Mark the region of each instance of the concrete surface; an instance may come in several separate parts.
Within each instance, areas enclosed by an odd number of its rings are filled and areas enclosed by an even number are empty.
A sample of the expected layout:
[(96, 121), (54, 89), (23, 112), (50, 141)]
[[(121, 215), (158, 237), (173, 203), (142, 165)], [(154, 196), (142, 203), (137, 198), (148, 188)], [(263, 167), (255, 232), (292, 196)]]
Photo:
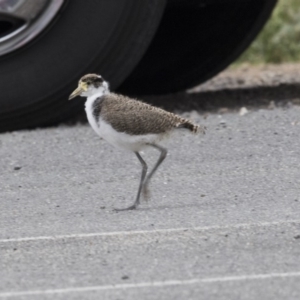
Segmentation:
[[(289, 105), (281, 108), (250, 110), (242, 110), (244, 115), (234, 112), (209, 114), (206, 120), (195, 112), (183, 114), (208, 127), (206, 136), (195, 136), (183, 131), (168, 143), (169, 155), (154, 177), (151, 185), (152, 197), (150, 202), (142, 204), (138, 211), (114, 212), (113, 208), (126, 207), (134, 201), (141, 169), (134, 154), (119, 151), (97, 137), (88, 125), (68, 126), (10, 133), (0, 135), (0, 299), (180, 299), (300, 299), (300, 291), (300, 106)], [(154, 149), (143, 153), (144, 158), (153, 164), (158, 154)]]

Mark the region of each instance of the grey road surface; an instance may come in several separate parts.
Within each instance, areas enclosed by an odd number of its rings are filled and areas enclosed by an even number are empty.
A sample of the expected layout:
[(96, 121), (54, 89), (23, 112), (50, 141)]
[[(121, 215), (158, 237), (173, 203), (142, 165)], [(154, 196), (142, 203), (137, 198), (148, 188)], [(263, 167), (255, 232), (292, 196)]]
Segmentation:
[[(300, 106), (290, 106), (280, 108), (251, 110), (242, 116), (238, 112), (210, 113), (206, 119), (194, 112), (184, 114), (207, 126), (207, 135), (197, 137), (181, 130), (168, 144), (169, 155), (151, 182), (152, 198), (136, 211), (114, 212), (112, 208), (123, 208), (133, 203), (138, 184), (141, 166), (134, 155), (113, 148), (95, 135), (87, 124), (0, 134), (0, 299), (112, 299), (116, 300), (147, 299), (262, 299), (300, 299)], [(152, 166), (159, 153), (154, 150), (148, 150), (142, 155)]]

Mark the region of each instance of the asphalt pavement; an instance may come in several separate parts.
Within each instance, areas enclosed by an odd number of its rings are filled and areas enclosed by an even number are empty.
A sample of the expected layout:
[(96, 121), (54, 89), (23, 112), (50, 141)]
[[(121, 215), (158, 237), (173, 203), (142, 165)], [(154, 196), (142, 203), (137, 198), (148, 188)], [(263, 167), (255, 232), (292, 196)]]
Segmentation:
[[(183, 131), (178, 132), (167, 144), (169, 151), (167, 158), (151, 181), (151, 200), (147, 203), (143, 202), (137, 211), (114, 212), (112, 208), (123, 208), (133, 203), (139, 182), (141, 167), (134, 154), (115, 149), (97, 137), (87, 124), (61, 125), (57, 127), (0, 134), (0, 299), (173, 299), (273, 299), (300, 299), (300, 106), (289, 105), (211, 113), (183, 112), (184, 117), (190, 117), (207, 127), (207, 135), (193, 135)], [(158, 156), (158, 151), (148, 149), (142, 155), (152, 166)]]

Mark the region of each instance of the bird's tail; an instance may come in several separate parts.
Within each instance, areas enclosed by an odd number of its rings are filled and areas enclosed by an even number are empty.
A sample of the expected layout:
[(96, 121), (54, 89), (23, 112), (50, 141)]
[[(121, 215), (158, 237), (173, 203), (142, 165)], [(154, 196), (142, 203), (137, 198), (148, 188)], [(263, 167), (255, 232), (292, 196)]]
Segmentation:
[(194, 133), (201, 133), (205, 134), (206, 128), (206, 127), (195, 124), (189, 120), (183, 118), (181, 123), (177, 125), (177, 128), (184, 128), (189, 130)]

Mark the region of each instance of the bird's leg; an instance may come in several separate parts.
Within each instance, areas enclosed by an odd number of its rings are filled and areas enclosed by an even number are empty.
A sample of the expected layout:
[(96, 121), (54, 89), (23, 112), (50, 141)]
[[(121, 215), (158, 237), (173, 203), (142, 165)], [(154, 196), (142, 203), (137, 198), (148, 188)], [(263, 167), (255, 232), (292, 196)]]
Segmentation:
[(140, 203), (140, 196), (143, 186), (144, 181), (146, 176), (147, 171), (147, 167), (148, 168), (146, 163), (139, 153), (137, 152), (135, 152), (136, 155), (140, 162), (141, 162), (142, 166), (142, 172), (139, 186), (138, 191), (136, 198), (136, 199), (133, 205), (127, 208), (123, 209), (114, 209), (117, 211), (132, 210), (137, 208), (137, 207)]
[(146, 200), (149, 199), (150, 195), (148, 186), (151, 178), (152, 177), (159, 166), (167, 156), (167, 150), (164, 148), (155, 144), (148, 144), (151, 146), (157, 149), (161, 152), (160, 155), (160, 156), (157, 162), (152, 170), (146, 178), (143, 185), (143, 195)]

